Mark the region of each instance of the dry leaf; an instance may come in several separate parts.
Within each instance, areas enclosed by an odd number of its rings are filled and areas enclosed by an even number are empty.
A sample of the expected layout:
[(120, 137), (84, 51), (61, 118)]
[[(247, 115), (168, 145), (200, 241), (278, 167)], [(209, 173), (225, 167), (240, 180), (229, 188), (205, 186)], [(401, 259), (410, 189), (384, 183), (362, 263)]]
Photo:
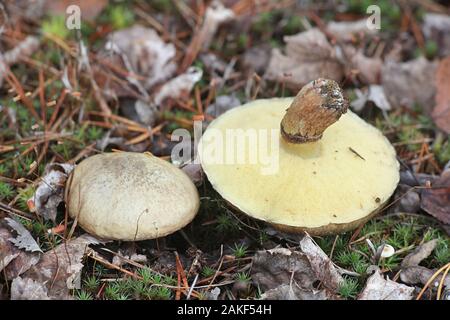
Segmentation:
[(2, 225), (0, 225), (0, 271), (1, 271), (13, 260), (19, 255), (19, 249), (18, 249), (8, 240), (13, 236), (10, 232), (6, 227), (2, 227)]
[[(429, 257), (435, 248), (439, 240), (435, 239), (422, 244), (418, 247), (411, 253), (407, 255), (404, 259), (401, 264), (402, 268), (400, 275), (400, 279), (405, 283), (410, 284), (420, 284), (425, 285), (428, 281), (435, 273), (436, 270), (431, 270), (425, 267), (419, 266), (420, 262)], [(442, 278), (442, 275), (439, 275), (435, 280), (432, 285), (432, 287), (437, 287)], [(444, 281), (444, 286), (450, 288), (450, 278), (446, 277)]]
[(307, 83), (317, 78), (327, 78), (335, 80), (339, 82), (342, 78), (344, 74), (344, 69), (335, 56), (335, 51), (326, 38), (317, 28), (314, 28), (293, 36), (287, 36), (283, 38), (286, 42), (286, 56), (277, 48), (273, 49), (267, 70), (264, 76), (266, 79), (286, 83), (286, 85), (295, 90), (299, 89)]
[(432, 113), (432, 117), (437, 126), (448, 134), (450, 134), (450, 55), (444, 59), (440, 61), (436, 71), (436, 97), (435, 95), (436, 104), (434, 108)]
[(140, 123), (151, 127), (155, 125), (157, 116), (157, 110), (146, 102), (141, 100), (137, 100), (133, 98), (126, 97), (119, 99), (119, 104), (120, 110), (123, 116), (127, 118)]
[(391, 105), (387, 99), (382, 86), (378, 85), (371, 85), (364, 91), (358, 89), (354, 89), (357, 96), (357, 98), (351, 102), (351, 107), (357, 111), (361, 111), (367, 102), (370, 101), (374, 103), (378, 107), (382, 110), (391, 110)]
[(445, 14), (425, 13), (423, 19), (423, 23), (422, 30), (424, 35), (427, 40), (432, 40), (437, 44), (439, 56), (443, 57), (449, 55), (450, 55), (450, 16)]
[[(46, 287), (49, 299), (71, 299), (69, 289), (79, 288), (79, 278), (83, 265), (81, 262), (85, 254), (87, 247), (91, 244), (98, 244), (99, 240), (87, 234), (84, 235), (61, 244), (53, 249), (46, 252), (38, 263), (32, 267), (20, 277), (13, 280), (13, 286), (15, 282), (18, 286), (24, 282), (30, 284), (32, 280)], [(12, 295), (12, 299), (18, 298)], [(36, 284), (33, 281), (33, 286)]]
[(202, 184), (204, 177), (203, 171), (201, 165), (198, 163), (191, 162), (186, 164), (181, 167), (182, 171), (186, 173), (194, 184), (197, 186), (199, 186)]
[(207, 8), (205, 14), (205, 18), (200, 31), (200, 37), (203, 49), (207, 49), (210, 45), (215, 34), (219, 26), (224, 23), (232, 20), (236, 16), (232, 10), (225, 7), (223, 5), (220, 1), (213, 1), (211, 5)]
[(343, 279), (340, 274), (340, 273), (333, 263), (321, 248), (316, 244), (314, 242), (311, 237), (305, 236), (300, 242), (300, 247), (303, 253), (306, 255), (315, 274), (322, 283), (328, 288), (332, 289), (333, 291), (337, 291), (340, 285), (343, 281)]
[(112, 264), (116, 265), (117, 266), (121, 266), (126, 264), (129, 262), (126, 260), (130, 260), (139, 263), (145, 263), (147, 262), (147, 258), (145, 255), (134, 253), (130, 255), (124, 254), (124, 253), (120, 248), (118, 251), (119, 255), (114, 255), (113, 259), (112, 260)]
[[(343, 279), (338, 270), (322, 250), (313, 241), (309, 236), (305, 236), (300, 243), (301, 251), (296, 251), (284, 248), (277, 248), (270, 250), (262, 251), (258, 251), (253, 258), (252, 275), (253, 280), (263, 291), (276, 290), (267, 293), (268, 296), (273, 297), (277, 296), (295, 298), (301, 299), (315, 296), (315, 298), (326, 297), (331, 297), (338, 288)], [(315, 289), (314, 285), (317, 280), (323, 284), (325, 293)]]
[(30, 252), (42, 252), (42, 251), (28, 230), (20, 223), (13, 219), (7, 217), (5, 220), (9, 226), (17, 232), (17, 237), (7, 239), (10, 241), (20, 249), (24, 249)]
[(0, 224), (0, 271), (4, 275), (6, 279), (11, 279), (27, 271), (30, 267), (34, 265), (39, 261), (40, 257), (40, 253), (33, 253), (27, 252), (23, 250), (18, 249), (10, 240), (15, 238), (7, 225), (1, 221)]
[(430, 62), (421, 56), (420, 58), (403, 63), (399, 63), (392, 61), (387, 61), (382, 68), (382, 83), (386, 96), (388, 100), (394, 108), (402, 106), (409, 108), (413, 108), (416, 104), (422, 107), (427, 113), (431, 113), (435, 94), (435, 77), (436, 63)]
[(410, 287), (384, 278), (378, 268), (368, 279), (365, 287), (358, 297), (358, 300), (411, 300), (413, 297), (414, 287)]
[(421, 208), (434, 217), (443, 223), (449, 225), (450, 223), (450, 170), (447, 170), (442, 173), (440, 178), (433, 183), (432, 188), (426, 188), (422, 190), (421, 195), (422, 200), (421, 204)]
[(64, 189), (67, 178), (71, 171), (73, 170), (74, 166), (70, 164), (63, 164), (53, 163), (46, 167), (44, 176), (41, 180), (33, 196), (27, 202), (31, 212), (36, 212), (45, 219), (55, 221), (57, 213), (57, 207), (63, 200)]
[(158, 91), (153, 98), (154, 105), (160, 106), (163, 101), (168, 98), (176, 99), (180, 97), (184, 94), (188, 94), (192, 89), (197, 82), (201, 79), (203, 73), (201, 69), (196, 67), (190, 67), (186, 72), (170, 80), (163, 85)]
[[(176, 50), (173, 44), (164, 42), (158, 35), (155, 30), (138, 25), (117, 31), (111, 34), (108, 38), (105, 48), (120, 56), (123, 64), (127, 70), (143, 78), (139, 79), (145, 89), (149, 89), (155, 85), (169, 79), (174, 73), (177, 67), (174, 61)], [(131, 83), (136, 84), (136, 76), (129, 76), (128, 79)]]
[(239, 99), (233, 94), (231, 95), (225, 95), (217, 96), (214, 103), (210, 104), (206, 109), (206, 114), (211, 116), (215, 118), (219, 116), (229, 110), (237, 106), (241, 105), (241, 103)]
[(255, 72), (259, 74), (263, 74), (266, 69), (270, 59), (270, 46), (266, 44), (249, 48), (244, 54), (242, 58), (242, 64), (243, 68), (251, 72)]
[(47, 287), (42, 283), (29, 278), (23, 279), (21, 277), (17, 277), (12, 281), (11, 288), (11, 300), (50, 300), (48, 293)]
[(34, 51), (38, 49), (40, 42), (38, 38), (33, 36), (29, 36), (23, 40), (12, 49), (4, 53), (0, 53), (0, 88), (2, 85), (3, 81), (7, 68), (11, 65), (16, 64), (21, 56), (28, 56), (32, 55)]
[(401, 264), (402, 268), (405, 268), (413, 266), (418, 266), (422, 260), (423, 260), (430, 256), (430, 255), (438, 244), (438, 239), (434, 239), (432, 240), (427, 242), (419, 246), (411, 253), (406, 256), (403, 260)]
[[(414, 267), (409, 267), (401, 271), (400, 276), (401, 281), (408, 284), (418, 284), (425, 285), (431, 277), (435, 274), (436, 270), (431, 270), (425, 267), (419, 266), (412, 266)], [(434, 280), (431, 287), (437, 288), (442, 278), (442, 274), (439, 274)], [(447, 276), (444, 281), (444, 286), (450, 289), (450, 277)]]
[[(342, 48), (344, 56), (339, 56), (341, 62), (346, 68), (348, 74), (352, 74), (356, 72), (358, 79), (367, 84), (376, 84), (380, 83), (381, 79), (381, 72), (383, 64), (382, 60), (379, 58), (368, 57), (360, 50), (355, 49), (353, 46), (347, 45)], [(338, 52), (341, 52), (339, 48)]]
[(338, 22), (332, 21), (327, 24), (326, 28), (327, 32), (331, 34), (336, 40), (343, 41), (351, 41), (355, 39), (355, 36), (369, 34), (374, 34), (378, 33), (378, 30), (374, 28), (369, 29), (367, 26), (367, 19), (362, 19), (355, 21), (348, 21)]

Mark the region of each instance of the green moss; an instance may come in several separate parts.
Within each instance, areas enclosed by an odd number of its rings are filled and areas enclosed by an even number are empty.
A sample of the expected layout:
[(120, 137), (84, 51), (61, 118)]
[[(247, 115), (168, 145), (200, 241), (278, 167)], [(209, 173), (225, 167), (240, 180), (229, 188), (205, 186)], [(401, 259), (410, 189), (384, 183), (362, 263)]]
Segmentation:
[(359, 284), (357, 280), (352, 278), (344, 278), (344, 280), (340, 285), (338, 291), (340, 295), (344, 298), (348, 299), (351, 298), (355, 298), (358, 293), (359, 289)]
[(9, 199), (14, 195), (14, 190), (12, 186), (6, 182), (0, 181), (0, 200)]
[(70, 34), (70, 30), (66, 27), (66, 21), (64, 16), (60, 15), (53, 15), (43, 21), (41, 26), (41, 30), (43, 33), (52, 34), (50, 35), (56, 36), (62, 39), (66, 39), (69, 35)]

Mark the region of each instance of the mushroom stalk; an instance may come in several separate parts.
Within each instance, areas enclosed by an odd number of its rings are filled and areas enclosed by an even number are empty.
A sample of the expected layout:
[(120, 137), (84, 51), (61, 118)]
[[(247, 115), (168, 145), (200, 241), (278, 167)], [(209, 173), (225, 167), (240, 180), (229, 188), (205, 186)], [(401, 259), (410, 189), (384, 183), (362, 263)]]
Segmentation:
[(346, 113), (348, 106), (348, 101), (345, 99), (341, 89), (335, 81), (327, 79), (317, 79), (304, 86), (299, 92), (286, 112), (281, 122), (280, 128), (281, 134), (287, 142), (295, 144), (313, 142), (321, 139), (323, 132), (340, 118), (342, 114)]

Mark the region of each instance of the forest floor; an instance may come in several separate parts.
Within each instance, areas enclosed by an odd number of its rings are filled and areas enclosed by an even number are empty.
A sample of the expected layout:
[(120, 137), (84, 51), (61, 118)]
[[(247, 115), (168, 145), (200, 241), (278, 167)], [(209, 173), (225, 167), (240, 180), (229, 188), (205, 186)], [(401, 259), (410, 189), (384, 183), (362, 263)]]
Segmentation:
[[(222, 2), (165, 0), (151, 1), (81, 1), (81, 29), (68, 30), (66, 8), (71, 1), (6, 1), (0, 10), (0, 299), (158, 299), (252, 299), (267, 298), (354, 299), (366, 297), (389, 298), (393, 291), (406, 293), (394, 297), (412, 299), (450, 299), (450, 294), (450, 200), (450, 9), (436, 1), (317, 1), (302, 5), (295, 1), (226, 0)], [(194, 119), (211, 120), (227, 110), (255, 99), (294, 96), (303, 85), (319, 77), (334, 78), (343, 87), (353, 111), (383, 132), (396, 149), (401, 168), (400, 184), (384, 210), (360, 228), (343, 234), (307, 238), (320, 247), (342, 278), (338, 286), (328, 286), (323, 276), (314, 271), (314, 264), (304, 249), (305, 236), (282, 233), (231, 208), (211, 186), (199, 167), (193, 174), (200, 194), (201, 206), (197, 217), (183, 230), (160, 239), (134, 242), (94, 243), (80, 253), (80, 247), (88, 242), (77, 241), (85, 232), (79, 226), (71, 231), (73, 222), (67, 215), (62, 197), (64, 185), (57, 186), (45, 197), (35, 200), (35, 193), (48, 173), (55, 169), (55, 163), (75, 165), (87, 157), (101, 152), (122, 151), (149, 152), (168, 161), (175, 142), (170, 135), (177, 128), (193, 129)], [(290, 265), (306, 258), (311, 265), (309, 270), (296, 270), (309, 276), (312, 285), (288, 293), (280, 285), (290, 285)], [(267, 251), (278, 247), (300, 253), (278, 271), (286, 274), (274, 282)], [(379, 29), (367, 28), (366, 20), (373, 14), (366, 10), (374, 2), (380, 11)], [(385, 258), (381, 253), (389, 245), (396, 251)], [(376, 289), (365, 290), (368, 279), (377, 283)], [(29, 288), (34, 288), (34, 297), (26, 296)], [(47, 268), (52, 275), (41, 280)], [(375, 279), (374, 272), (383, 276)]]

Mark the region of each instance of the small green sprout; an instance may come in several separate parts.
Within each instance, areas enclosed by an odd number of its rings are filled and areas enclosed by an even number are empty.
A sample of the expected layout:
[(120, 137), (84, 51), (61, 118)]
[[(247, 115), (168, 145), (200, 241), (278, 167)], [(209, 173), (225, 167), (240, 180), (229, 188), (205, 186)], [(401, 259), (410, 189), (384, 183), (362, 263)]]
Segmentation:
[(242, 244), (235, 244), (234, 248), (232, 248), (233, 254), (236, 258), (242, 258), (246, 256), (247, 254), (248, 247), (246, 245)]

